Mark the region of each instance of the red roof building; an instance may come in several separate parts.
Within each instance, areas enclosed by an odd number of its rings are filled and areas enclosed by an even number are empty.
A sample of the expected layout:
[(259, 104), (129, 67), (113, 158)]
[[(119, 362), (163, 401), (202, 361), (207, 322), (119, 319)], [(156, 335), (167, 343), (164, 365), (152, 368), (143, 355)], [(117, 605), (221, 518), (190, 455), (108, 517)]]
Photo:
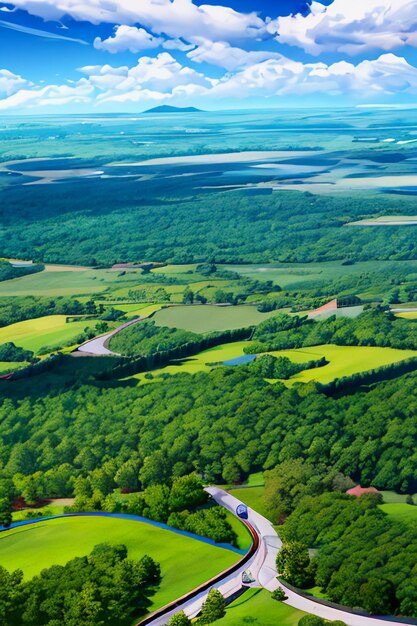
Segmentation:
[(364, 488), (359, 485), (356, 486), (346, 491), (347, 494), (350, 495), (358, 497), (362, 496), (363, 494), (370, 493), (379, 493), (379, 492), (376, 488), (371, 486), (371, 487)]

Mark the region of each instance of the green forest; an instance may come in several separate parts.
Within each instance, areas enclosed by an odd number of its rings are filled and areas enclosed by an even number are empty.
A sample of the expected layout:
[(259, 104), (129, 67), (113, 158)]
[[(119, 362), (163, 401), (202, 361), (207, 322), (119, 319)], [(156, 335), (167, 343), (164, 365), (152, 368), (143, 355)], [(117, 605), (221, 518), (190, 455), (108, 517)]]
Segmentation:
[(241, 191), (229, 192), (214, 191), (185, 196), (176, 190), (161, 196), (161, 190), (116, 179), (100, 180), (100, 194), (96, 193), (98, 181), (78, 180), (78, 194), (67, 193), (68, 184), (32, 186), (31, 191), (31, 208), (27, 207), (25, 187), (14, 187), (3, 189), (0, 215), (3, 227), (0, 237), (0, 245), (4, 255), (45, 262), (71, 263), (85, 265), (108, 264), (132, 260), (180, 263), (200, 262), (214, 256), (219, 263), (302, 262), (347, 259), (358, 261), (373, 259), (409, 260), (417, 258), (417, 248), (412, 229), (381, 228), (376, 231), (365, 227), (344, 227), (347, 223), (375, 213), (414, 214), (414, 198), (405, 196), (361, 195), (350, 197), (345, 195), (323, 196), (293, 191), (282, 191), (253, 197)]

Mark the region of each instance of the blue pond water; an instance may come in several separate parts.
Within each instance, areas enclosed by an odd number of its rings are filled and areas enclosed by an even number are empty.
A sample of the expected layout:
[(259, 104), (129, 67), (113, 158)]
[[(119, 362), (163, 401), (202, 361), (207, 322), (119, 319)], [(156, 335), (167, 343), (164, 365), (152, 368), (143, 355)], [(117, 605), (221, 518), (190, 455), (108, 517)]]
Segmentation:
[(229, 366), (234, 366), (247, 364), (253, 362), (256, 358), (257, 355), (253, 354), (246, 354), (239, 357), (234, 358), (226, 361), (224, 361), (224, 365)]

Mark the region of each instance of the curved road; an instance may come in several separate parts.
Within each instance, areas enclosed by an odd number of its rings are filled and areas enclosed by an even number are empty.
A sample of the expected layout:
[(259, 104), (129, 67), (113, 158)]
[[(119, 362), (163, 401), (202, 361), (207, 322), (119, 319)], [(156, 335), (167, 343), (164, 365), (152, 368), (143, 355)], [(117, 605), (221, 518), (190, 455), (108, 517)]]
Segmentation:
[[(242, 587), (242, 572), (249, 569), (255, 581), (254, 586), (260, 586), (272, 592), (278, 587), (282, 587), (288, 597), (286, 604), (305, 612), (333, 621), (341, 620), (349, 626), (398, 626), (402, 624), (408, 626), (413, 626), (413, 624), (382, 617), (375, 617), (359, 615), (320, 604), (289, 589), (277, 580), (276, 557), (282, 544), (272, 524), (264, 517), (252, 509), (248, 508), (248, 522), (257, 531), (259, 538), (259, 548), (253, 557), (235, 573), (214, 584), (212, 588), (217, 588), (227, 599)], [(146, 621), (146, 625), (159, 626), (165, 626), (171, 617), (182, 610), (191, 618), (196, 616), (200, 612), (201, 607), (207, 596), (209, 588), (196, 597), (177, 606), (171, 611), (150, 621)], [(236, 514), (236, 507), (242, 502), (224, 490), (214, 487), (210, 487), (205, 489), (218, 504)]]
[(138, 317), (125, 323), (113, 330), (105, 334), (88, 341), (78, 347), (73, 353), (74, 354), (81, 353), (88, 356), (122, 356), (113, 352), (106, 347), (107, 342), (115, 335), (124, 329), (147, 318)]

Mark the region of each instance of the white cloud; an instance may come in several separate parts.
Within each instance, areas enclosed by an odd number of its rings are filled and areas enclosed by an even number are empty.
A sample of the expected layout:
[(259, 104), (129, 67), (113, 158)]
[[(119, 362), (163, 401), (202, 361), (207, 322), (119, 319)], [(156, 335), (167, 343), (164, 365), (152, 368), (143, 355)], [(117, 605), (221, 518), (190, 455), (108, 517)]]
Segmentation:
[(315, 93), (330, 96), (343, 96), (350, 98), (370, 99), (375, 96), (409, 94), (417, 94), (417, 68), (409, 65), (405, 59), (391, 54), (385, 54), (372, 61), (364, 61), (356, 65), (343, 61), (329, 65), (322, 63), (303, 64), (283, 57), (262, 62), (225, 77), (206, 94), (218, 98), (245, 98), (262, 94), (264, 97), (281, 96), (301, 96)]
[(266, 51), (247, 51), (241, 48), (231, 46), (229, 43), (220, 41), (215, 42), (204, 39), (199, 41), (199, 45), (187, 54), (188, 58), (195, 62), (200, 63), (204, 62), (224, 68), (230, 71), (242, 67), (251, 65), (268, 59), (281, 57), (278, 53)]
[(73, 85), (48, 85), (44, 87), (31, 89), (23, 88), (9, 96), (0, 100), (0, 110), (17, 109), (35, 107), (42, 107), (46, 105), (54, 105), (61, 106), (71, 103), (90, 102), (92, 93), (95, 88), (84, 78)]
[(82, 103), (104, 106), (111, 102), (122, 106), (127, 103), (148, 103), (166, 101), (187, 105), (200, 103), (203, 98), (214, 100), (219, 108), (225, 101), (256, 98), (273, 98), (277, 101), (319, 94), (322, 101), (324, 93), (330, 102), (333, 97), (342, 98), (344, 102), (365, 100), (380, 102), (382, 97), (388, 101), (392, 96), (405, 95), (412, 96), (417, 94), (417, 68), (408, 64), (406, 60), (391, 53), (384, 54), (372, 61), (365, 60), (357, 64), (342, 61), (331, 64), (317, 62), (304, 64), (282, 56), (256, 63), (233, 72), (227, 72), (221, 79), (214, 79), (181, 64), (169, 52), (163, 52), (154, 57), (141, 57), (134, 66), (89, 65), (79, 69), (85, 75), (78, 82), (61, 85), (35, 85), (7, 70), (0, 70), (0, 110), (8, 110)]
[(137, 53), (143, 50), (155, 48), (159, 47), (165, 40), (160, 37), (155, 37), (143, 28), (139, 28), (132, 26), (120, 25), (115, 28), (114, 36), (108, 38), (103, 40), (98, 37), (94, 38), (94, 48), (105, 50), (112, 53), (118, 53), (128, 50), (133, 53)]
[(198, 87), (209, 89), (216, 82), (191, 68), (183, 65), (167, 52), (163, 52), (154, 57), (143, 56), (139, 59), (136, 65), (130, 68), (124, 66), (116, 68), (109, 65), (99, 66), (86, 66), (79, 69), (88, 76), (89, 83), (102, 92), (97, 98), (98, 102), (117, 102), (138, 101), (144, 94), (148, 100), (151, 96), (158, 100), (171, 97), (175, 89), (180, 87), (187, 88), (194, 88)]
[(23, 88), (29, 87), (32, 83), (18, 75), (15, 74), (6, 69), (0, 69), (0, 98), (7, 97), (12, 95), (18, 91)]
[(417, 2), (413, 0), (343, 0), (336, 0), (328, 7), (314, 0), (308, 15), (298, 14), (294, 16), (280, 17), (269, 23), (268, 30), (272, 33), (277, 33), (280, 42), (300, 47), (312, 54), (317, 55), (324, 52), (334, 51), (352, 55), (375, 49), (389, 51), (406, 45), (417, 46)]
[(86, 21), (96, 24), (102, 23), (123, 24), (130, 26), (139, 24), (157, 34), (164, 34), (171, 38), (181, 38), (192, 42), (195, 37), (205, 37), (212, 40), (238, 40), (257, 37), (266, 32), (266, 23), (254, 12), (246, 14), (221, 5), (204, 5), (198, 6), (190, 0), (112, 0), (84, 0), (80, 2), (76, 0), (13, 0), (13, 5), (48, 20), (58, 20), (67, 14), (79, 21)]

